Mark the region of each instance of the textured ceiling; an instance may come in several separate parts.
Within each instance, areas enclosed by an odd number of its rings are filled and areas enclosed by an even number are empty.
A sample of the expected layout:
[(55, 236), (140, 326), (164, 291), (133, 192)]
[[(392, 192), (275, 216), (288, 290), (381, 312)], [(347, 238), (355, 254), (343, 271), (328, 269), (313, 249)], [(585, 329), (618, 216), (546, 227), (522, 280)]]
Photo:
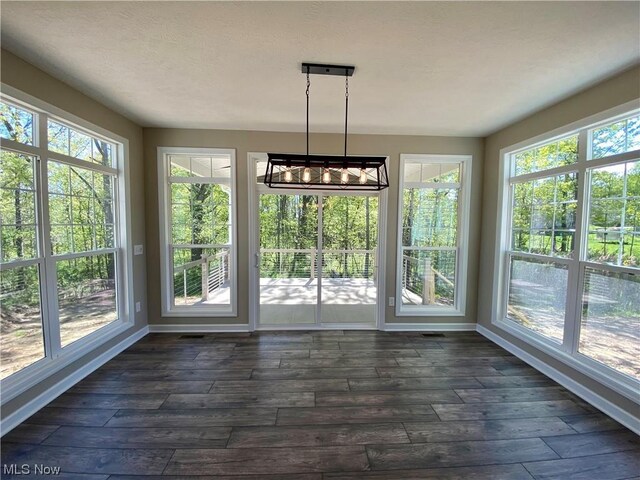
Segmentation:
[[(207, 2), (6, 2), (2, 3), (2, 46), (144, 126), (299, 131), (304, 129), (305, 83), (299, 64), (303, 61), (356, 64), (356, 72), (350, 83), (350, 132), (483, 136), (640, 61), (640, 2)], [(311, 90), (311, 131), (341, 132), (343, 119), (344, 83), (341, 78), (312, 76)]]

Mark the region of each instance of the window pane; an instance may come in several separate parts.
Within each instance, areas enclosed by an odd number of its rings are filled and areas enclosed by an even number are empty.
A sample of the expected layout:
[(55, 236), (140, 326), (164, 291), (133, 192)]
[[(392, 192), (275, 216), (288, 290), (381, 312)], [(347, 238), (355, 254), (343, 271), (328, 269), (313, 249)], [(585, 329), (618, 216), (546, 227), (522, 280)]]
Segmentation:
[(513, 200), (511, 246), (512, 250), (561, 257), (571, 257), (573, 250), (577, 202), (577, 174), (573, 173), (513, 184)]
[(634, 116), (594, 130), (592, 132), (592, 158), (596, 159), (640, 149), (640, 116)]
[(548, 262), (512, 257), (511, 261), (507, 317), (517, 323), (558, 343), (562, 343), (563, 335), (568, 274), (566, 266)]
[(33, 129), (34, 115), (27, 111), (0, 101), (0, 137), (15, 141), (23, 144), (34, 145)]
[(589, 203), (589, 228), (588, 237), (587, 260), (595, 262), (629, 266), (640, 267), (640, 254), (638, 242), (640, 231), (640, 162), (636, 161), (591, 170), (591, 179)]
[(403, 246), (442, 246), (455, 247), (457, 243), (458, 203), (458, 189), (409, 188), (404, 190), (403, 221)]
[(577, 162), (578, 142), (578, 135), (573, 135), (563, 139), (537, 147), (511, 156), (514, 167), (514, 175), (520, 175), (540, 171), (571, 164)]
[(175, 177), (195, 177), (219, 179), (222, 182), (226, 183), (231, 175), (231, 157), (227, 154), (217, 154), (195, 155), (177, 154), (168, 156), (169, 168), (169, 175)]
[(90, 251), (99, 248), (114, 248), (114, 177), (94, 171), (51, 161), (48, 163), (49, 183), (49, 216), (51, 224), (53, 250), (55, 254)]
[(56, 122), (49, 120), (48, 123), (48, 150), (62, 154), (69, 155), (69, 128)]
[(586, 267), (583, 294), (583, 303), (579, 352), (599, 362), (640, 380), (640, 275), (600, 271)]
[(7, 150), (3, 150), (0, 155), (0, 262), (6, 262), (14, 260), (33, 258), (37, 256), (37, 231), (36, 208), (36, 196), (34, 174), (35, 157), (20, 154)]
[(231, 301), (230, 288), (230, 248), (174, 248), (173, 252), (174, 268), (173, 274), (174, 286), (174, 305), (230, 305)]
[(413, 250), (403, 249), (402, 258), (402, 305), (419, 305), (454, 306), (456, 262), (456, 250), (435, 251)]
[(229, 233), (230, 229), (230, 191), (228, 186), (208, 183), (200, 184), (171, 183), (172, 244), (210, 244), (223, 245), (229, 243), (230, 239)]
[(411, 162), (406, 162), (404, 166), (404, 182), (436, 183), (460, 183), (460, 163), (433, 163)]
[(0, 351), (0, 378), (4, 378), (36, 362), (45, 356), (40, 302), (39, 277), (39, 268), (36, 264), (31, 266), (0, 270), (0, 339), (2, 347)]
[(115, 254), (105, 254), (78, 258), (71, 260), (57, 262), (57, 279), (61, 343), (63, 347), (79, 339), (84, 337), (117, 319), (115, 274), (116, 270)]
[(112, 144), (63, 124), (50, 120), (48, 122), (48, 150), (109, 167), (115, 166), (114, 162), (115, 146)]

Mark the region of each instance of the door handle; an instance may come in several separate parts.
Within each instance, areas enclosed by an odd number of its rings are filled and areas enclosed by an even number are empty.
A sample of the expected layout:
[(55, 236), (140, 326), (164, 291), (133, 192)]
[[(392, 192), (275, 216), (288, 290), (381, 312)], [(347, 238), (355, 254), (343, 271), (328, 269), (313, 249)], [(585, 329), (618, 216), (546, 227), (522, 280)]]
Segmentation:
[(254, 267), (257, 268), (261, 267), (260, 266), (260, 255), (259, 253), (255, 253), (255, 263)]

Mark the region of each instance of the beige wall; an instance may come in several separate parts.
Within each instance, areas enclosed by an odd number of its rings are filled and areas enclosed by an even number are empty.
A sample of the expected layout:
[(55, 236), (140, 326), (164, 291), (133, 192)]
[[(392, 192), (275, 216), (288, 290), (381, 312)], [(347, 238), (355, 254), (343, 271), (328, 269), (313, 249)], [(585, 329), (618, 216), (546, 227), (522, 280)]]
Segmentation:
[[(157, 152), (157, 146), (231, 148), (236, 150), (237, 171), (238, 247), (238, 318), (190, 318), (162, 317), (160, 301), (149, 302), (149, 324), (195, 324), (230, 323), (247, 324), (249, 312), (249, 233), (248, 204), (249, 198), (247, 174), (248, 167), (247, 152), (305, 152), (305, 134), (247, 131), (161, 129), (144, 129), (146, 198), (148, 214), (146, 219), (148, 258), (148, 286), (150, 298), (160, 299), (160, 275)], [(386, 155), (390, 157), (390, 180), (386, 240), (386, 297), (395, 296), (399, 153), (468, 154), (473, 156), (471, 195), (471, 212), (469, 264), (467, 278), (467, 298), (466, 315), (462, 317), (395, 317), (393, 307), (386, 307), (386, 321), (399, 323), (420, 322), (476, 322), (478, 260), (480, 227), (480, 208), (483, 162), (483, 140), (475, 138), (409, 136), (361, 135), (349, 135), (349, 150), (354, 154)], [(344, 137), (340, 134), (313, 134), (310, 142), (313, 153), (337, 154), (342, 152)]]
[(640, 67), (636, 67), (582, 92), (491, 135), (486, 139), (485, 150), (485, 163), (482, 205), (482, 226), (478, 299), (478, 323), (560, 371), (629, 412), (640, 413), (637, 405), (622, 396), (496, 327), (491, 324), (495, 255), (497, 236), (497, 229), (499, 152), (501, 149), (622, 104), (640, 98)]
[[(144, 223), (145, 211), (144, 180), (142, 154), (142, 129), (134, 123), (29, 64), (7, 51), (2, 49), (0, 59), (2, 68), (0, 78), (2, 82), (61, 109), (97, 125), (129, 140), (130, 177), (131, 191), (130, 197), (132, 230), (131, 235), (134, 244), (145, 244), (145, 230)], [(134, 256), (133, 279), (135, 300), (142, 303), (142, 312), (135, 315), (135, 324), (129, 329), (17, 397), (2, 405), (2, 419), (35, 397), (104, 352), (146, 325), (147, 321), (146, 296), (146, 255)]]

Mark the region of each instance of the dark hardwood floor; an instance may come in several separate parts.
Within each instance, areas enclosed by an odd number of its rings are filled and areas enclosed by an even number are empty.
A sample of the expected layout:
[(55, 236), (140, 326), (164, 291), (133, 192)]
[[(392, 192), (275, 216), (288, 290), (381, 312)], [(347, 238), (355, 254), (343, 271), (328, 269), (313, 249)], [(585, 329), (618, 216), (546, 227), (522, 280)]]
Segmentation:
[[(417, 333), (389, 333), (362, 331), (321, 331), (191, 335), (151, 334), (126, 350), (2, 438), (2, 464), (59, 466), (63, 473), (56, 478), (80, 479), (207, 478), (310, 480), (329, 479), (506, 479), (573, 479), (604, 480), (640, 478), (640, 442), (639, 437), (477, 333), (450, 333), (428, 336)], [(26, 478), (4, 472), (3, 478)]]

